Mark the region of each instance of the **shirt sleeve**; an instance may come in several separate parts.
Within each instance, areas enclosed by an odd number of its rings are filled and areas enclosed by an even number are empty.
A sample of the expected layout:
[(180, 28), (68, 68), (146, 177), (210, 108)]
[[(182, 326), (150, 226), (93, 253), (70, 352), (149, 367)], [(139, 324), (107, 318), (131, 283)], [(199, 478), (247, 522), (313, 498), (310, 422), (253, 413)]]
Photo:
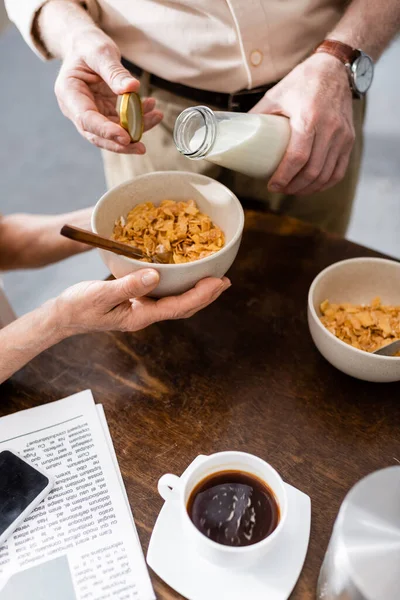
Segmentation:
[[(41, 39), (34, 35), (33, 27), (36, 16), (41, 9), (49, 0), (5, 0), (5, 6), (9, 19), (16, 25), (26, 42), (35, 53), (43, 60), (48, 60), (52, 58), (51, 54), (44, 45)], [(75, 4), (79, 4), (85, 8), (92, 17), (95, 22), (99, 22), (100, 10), (97, 0), (66, 0)]]

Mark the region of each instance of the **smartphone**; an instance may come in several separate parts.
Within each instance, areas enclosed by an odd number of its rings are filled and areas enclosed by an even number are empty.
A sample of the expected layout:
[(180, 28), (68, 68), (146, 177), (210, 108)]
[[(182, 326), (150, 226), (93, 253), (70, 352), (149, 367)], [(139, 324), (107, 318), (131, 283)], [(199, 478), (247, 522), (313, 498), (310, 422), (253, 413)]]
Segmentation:
[(7, 449), (0, 452), (0, 547), (24, 520), (40, 503), (50, 492), (54, 484), (53, 478), (12, 451)]

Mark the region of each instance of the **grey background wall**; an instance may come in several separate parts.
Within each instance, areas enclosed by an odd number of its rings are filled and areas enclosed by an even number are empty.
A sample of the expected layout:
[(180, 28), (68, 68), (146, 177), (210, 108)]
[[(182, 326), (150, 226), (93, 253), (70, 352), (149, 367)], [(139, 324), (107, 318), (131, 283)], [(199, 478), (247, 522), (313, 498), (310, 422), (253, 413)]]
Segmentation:
[[(13, 26), (5, 27), (4, 11), (0, 0), (0, 71), (0, 171), (1, 181), (0, 212), (30, 211), (36, 213), (60, 213), (93, 204), (105, 189), (105, 185), (99, 152), (80, 137), (72, 126), (60, 113), (53, 94), (53, 86), (58, 68), (58, 63), (42, 63), (26, 46)], [(374, 84), (369, 97), (366, 127), (366, 144), (362, 173), (348, 238), (400, 258), (400, 120), (398, 110), (400, 103), (400, 81), (397, 75), (400, 58), (400, 43), (398, 39), (390, 48), (379, 63)], [(7, 292), (18, 313), (23, 313), (72, 284), (81, 280), (104, 277), (107, 271), (94, 251), (35, 272), (16, 272), (5, 275)]]
[(8, 21), (6, 13), (4, 6), (4, 4), (2, 0), (0, 0), (0, 33), (5, 28), (8, 23)]

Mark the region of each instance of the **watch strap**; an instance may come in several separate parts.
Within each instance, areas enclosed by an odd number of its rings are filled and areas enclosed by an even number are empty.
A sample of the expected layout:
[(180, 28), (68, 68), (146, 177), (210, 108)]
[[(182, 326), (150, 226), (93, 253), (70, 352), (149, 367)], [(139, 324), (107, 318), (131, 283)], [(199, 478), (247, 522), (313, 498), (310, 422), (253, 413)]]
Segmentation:
[(322, 52), (330, 54), (340, 60), (344, 65), (351, 64), (361, 55), (360, 50), (352, 48), (352, 47), (342, 42), (336, 40), (326, 39), (320, 45), (315, 48), (314, 53), (318, 53)]

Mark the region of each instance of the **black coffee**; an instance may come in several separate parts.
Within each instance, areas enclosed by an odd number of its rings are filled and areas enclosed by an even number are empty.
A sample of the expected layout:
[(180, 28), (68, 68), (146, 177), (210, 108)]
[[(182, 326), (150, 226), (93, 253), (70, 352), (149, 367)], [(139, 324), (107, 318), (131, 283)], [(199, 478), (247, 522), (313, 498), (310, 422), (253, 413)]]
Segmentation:
[(221, 544), (229, 546), (246, 546), (254, 544), (268, 537), (276, 528), (279, 522), (280, 516), (279, 506), (273, 492), (265, 483), (254, 476), (240, 471), (225, 471), (211, 475), (200, 482), (192, 492), (187, 505), (188, 513), (192, 521), (199, 531), (212, 540)]

